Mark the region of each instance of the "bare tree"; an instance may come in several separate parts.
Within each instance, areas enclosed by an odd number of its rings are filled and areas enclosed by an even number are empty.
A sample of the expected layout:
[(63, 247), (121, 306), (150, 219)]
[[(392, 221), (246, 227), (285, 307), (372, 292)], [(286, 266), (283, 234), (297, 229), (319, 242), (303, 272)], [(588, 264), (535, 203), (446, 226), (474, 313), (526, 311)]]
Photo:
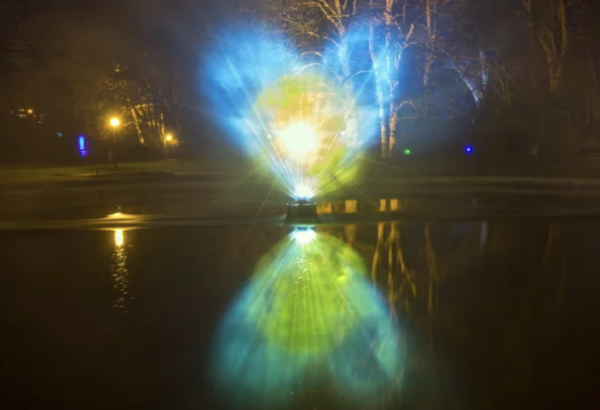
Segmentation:
[(402, 104), (398, 102), (399, 72), (404, 50), (415, 43), (413, 38), (417, 21), (411, 21), (409, 16), (407, 0), (385, 0), (383, 4), (377, 4), (375, 0), (370, 0), (370, 6), (371, 10), (369, 47), (376, 81), (376, 92), (379, 108), (381, 152), (382, 157), (389, 157), (395, 143), (395, 135), (398, 111)]
[(549, 90), (553, 93), (557, 93), (560, 88), (562, 78), (566, 59), (569, 48), (569, 35), (567, 21), (567, 11), (565, 0), (521, 0), (522, 8), (520, 14), (526, 21), (530, 30), (532, 37), (536, 37), (543, 50), (546, 59)]
[(12, 56), (18, 56), (30, 51), (32, 46), (23, 33), (24, 26), (35, 16), (50, 5), (50, 0), (0, 0), (0, 54)]

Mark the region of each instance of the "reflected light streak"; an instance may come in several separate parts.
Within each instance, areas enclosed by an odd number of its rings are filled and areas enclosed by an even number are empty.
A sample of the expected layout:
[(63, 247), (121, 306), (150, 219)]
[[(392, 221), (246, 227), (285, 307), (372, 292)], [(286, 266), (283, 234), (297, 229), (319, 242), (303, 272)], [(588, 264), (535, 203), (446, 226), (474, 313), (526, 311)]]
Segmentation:
[(144, 217), (143, 215), (135, 214), (130, 214), (119, 212), (115, 212), (115, 213), (107, 215), (105, 219), (117, 220), (126, 221), (124, 220), (134, 221), (138, 221), (143, 219)]
[(317, 235), (315, 231), (311, 229), (308, 229), (304, 230), (295, 230), (292, 234), (292, 236), (296, 241), (297, 242), (302, 245), (306, 245), (313, 241), (315, 238), (316, 240)]
[(114, 234), (114, 236), (115, 246), (120, 247), (122, 247), (124, 244), (124, 234), (123, 229), (115, 229)]
[(337, 400), (348, 400), (353, 404), (368, 402), (383, 393), (397, 389), (403, 355), (399, 345), (399, 335), (396, 323), (377, 289), (369, 282), (362, 259), (353, 249), (341, 240), (309, 230), (293, 232), (259, 260), (250, 282), (238, 297), (223, 319), (214, 344), (212, 372), (213, 379), (225, 397), (241, 407), (250, 403), (260, 408), (280, 407), (288, 402), (316, 391), (328, 391), (334, 385)]
[(118, 309), (125, 309), (125, 303), (128, 298), (129, 292), (129, 272), (127, 266), (127, 258), (128, 260), (127, 250), (125, 244), (125, 237), (123, 229), (114, 229), (114, 251), (111, 259), (110, 272), (113, 283), (113, 289), (117, 292), (118, 296), (114, 302), (113, 306)]

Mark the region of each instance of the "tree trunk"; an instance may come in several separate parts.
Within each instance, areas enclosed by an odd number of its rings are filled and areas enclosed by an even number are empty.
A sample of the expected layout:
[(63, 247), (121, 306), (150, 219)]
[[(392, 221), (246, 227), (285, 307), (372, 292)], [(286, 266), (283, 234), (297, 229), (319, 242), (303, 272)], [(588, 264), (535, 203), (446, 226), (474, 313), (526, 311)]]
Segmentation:
[(435, 5), (434, 0), (426, 0), (426, 8), (425, 12), (426, 16), (427, 40), (425, 64), (423, 78), (423, 84), (425, 88), (425, 92), (427, 95), (427, 90), (430, 84), (430, 77), (431, 69), (433, 62), (433, 49), (436, 35), (435, 24), (433, 20), (432, 15), (435, 11)]
[[(561, 83), (565, 59), (568, 49), (568, 34), (566, 8), (564, 0), (556, 0), (554, 5), (556, 13), (555, 17), (559, 32), (555, 34), (553, 21), (539, 29), (538, 36), (545, 53), (548, 67), (549, 87), (551, 93), (555, 94), (559, 91)], [(560, 46), (557, 46), (556, 41), (557, 34), (560, 38)]]
[(389, 104), (387, 104), (386, 97), (388, 93), (386, 89), (382, 71), (384, 68), (380, 66), (381, 63), (376, 46), (375, 29), (373, 23), (370, 24), (369, 49), (372, 61), (374, 73), (376, 89), (376, 93), (379, 109), (380, 135), (381, 155), (384, 159), (390, 156), (389, 143), (390, 143), (389, 132)]

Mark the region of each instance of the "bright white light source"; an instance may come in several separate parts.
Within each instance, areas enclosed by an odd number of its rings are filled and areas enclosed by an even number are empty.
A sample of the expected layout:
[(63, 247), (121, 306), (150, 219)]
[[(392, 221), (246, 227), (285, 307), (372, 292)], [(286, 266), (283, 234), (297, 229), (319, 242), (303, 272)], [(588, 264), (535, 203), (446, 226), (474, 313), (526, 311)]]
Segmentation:
[(298, 200), (308, 200), (315, 196), (315, 190), (305, 185), (297, 185), (293, 193), (294, 197)]
[(306, 230), (296, 230), (292, 233), (292, 237), (296, 240), (296, 242), (302, 245), (305, 245), (313, 241), (317, 236), (315, 231), (308, 229)]
[(279, 138), (283, 148), (293, 156), (297, 158), (303, 158), (316, 151), (319, 145), (319, 135), (313, 126), (305, 122), (293, 122), (283, 129), (279, 134)]

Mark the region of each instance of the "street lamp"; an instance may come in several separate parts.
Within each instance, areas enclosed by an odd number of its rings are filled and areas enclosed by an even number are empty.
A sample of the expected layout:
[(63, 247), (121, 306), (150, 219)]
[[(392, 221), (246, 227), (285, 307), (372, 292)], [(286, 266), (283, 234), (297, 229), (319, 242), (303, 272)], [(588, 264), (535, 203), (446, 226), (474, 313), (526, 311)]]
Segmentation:
[(173, 137), (171, 134), (167, 134), (165, 137), (167, 153), (167, 158), (170, 159), (170, 145), (173, 139)]
[(109, 162), (110, 160), (113, 164), (114, 169), (115, 168), (117, 167), (116, 154), (116, 148), (115, 150), (116, 142), (116, 131), (117, 129), (121, 124), (120, 118), (114, 117), (110, 119), (110, 125), (114, 130), (113, 134), (112, 135), (112, 149), (109, 153)]

